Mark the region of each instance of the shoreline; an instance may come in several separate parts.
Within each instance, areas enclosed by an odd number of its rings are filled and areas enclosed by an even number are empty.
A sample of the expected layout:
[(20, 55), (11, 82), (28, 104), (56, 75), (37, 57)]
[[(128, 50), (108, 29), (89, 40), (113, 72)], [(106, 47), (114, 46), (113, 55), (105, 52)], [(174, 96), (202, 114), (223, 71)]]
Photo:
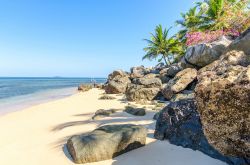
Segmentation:
[[(0, 151), (3, 155), (0, 159), (0, 164), (16, 165), (14, 164), (38, 165), (47, 164), (74, 165), (65, 146), (67, 139), (73, 135), (90, 132), (100, 126), (108, 124), (122, 124), (126, 123), (144, 125), (148, 130), (148, 135), (146, 141), (146, 146), (121, 155), (112, 159), (88, 164), (92, 165), (123, 165), (127, 164), (136, 165), (160, 165), (167, 162), (170, 164), (180, 164), (185, 162), (185, 165), (197, 165), (201, 164), (208, 165), (225, 165), (225, 163), (210, 157), (198, 151), (194, 151), (190, 149), (173, 145), (166, 141), (159, 141), (153, 138), (155, 123), (156, 122), (152, 119), (156, 111), (148, 109), (146, 116), (133, 116), (122, 111), (127, 104), (123, 95), (112, 95), (117, 99), (113, 100), (98, 100), (104, 91), (99, 89), (91, 89), (90, 91), (78, 93), (68, 97), (48, 102), (38, 105), (13, 113), (9, 113), (0, 117), (0, 126), (1, 134)], [(113, 108), (122, 110), (108, 117), (97, 120), (90, 119), (98, 109), (111, 109)]]
[(68, 97), (69, 97), (77, 93), (77, 87), (64, 87), (66, 88), (53, 89), (49, 89), (37, 92), (31, 94), (16, 96), (3, 99), (0, 100), (0, 116), (2, 116), (11, 113), (24, 110), (29, 108), (35, 106), (49, 102), (54, 101)]

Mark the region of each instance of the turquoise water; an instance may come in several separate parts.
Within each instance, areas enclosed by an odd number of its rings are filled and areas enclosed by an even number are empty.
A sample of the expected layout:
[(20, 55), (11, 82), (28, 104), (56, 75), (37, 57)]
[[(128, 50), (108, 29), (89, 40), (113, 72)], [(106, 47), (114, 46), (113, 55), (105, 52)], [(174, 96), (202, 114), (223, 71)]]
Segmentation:
[(69, 96), (77, 92), (77, 86), (80, 84), (84, 84), (91, 83), (94, 81), (98, 83), (103, 83), (107, 80), (103, 78), (31, 78), (27, 77), (21, 78), (5, 78), (1, 77), (0, 80), (0, 114), (6, 113), (14, 111), (28, 107), (34, 105), (52, 100)]

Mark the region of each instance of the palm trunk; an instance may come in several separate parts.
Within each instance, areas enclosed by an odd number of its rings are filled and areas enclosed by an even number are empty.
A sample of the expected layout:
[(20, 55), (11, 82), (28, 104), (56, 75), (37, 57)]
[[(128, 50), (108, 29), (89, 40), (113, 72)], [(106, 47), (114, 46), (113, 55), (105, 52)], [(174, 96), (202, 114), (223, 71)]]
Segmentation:
[(169, 64), (170, 65), (171, 65), (171, 61), (170, 61), (169, 57), (167, 57)]
[(168, 63), (166, 58), (163, 54), (162, 56), (164, 60), (166, 65), (168, 65)]

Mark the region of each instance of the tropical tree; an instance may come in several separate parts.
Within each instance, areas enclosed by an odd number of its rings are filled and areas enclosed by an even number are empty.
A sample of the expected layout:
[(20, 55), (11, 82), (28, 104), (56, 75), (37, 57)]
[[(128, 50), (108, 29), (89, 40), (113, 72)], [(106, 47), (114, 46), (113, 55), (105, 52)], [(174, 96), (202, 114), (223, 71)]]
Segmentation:
[(150, 60), (159, 58), (159, 62), (163, 60), (165, 60), (164, 61), (166, 65), (170, 65), (174, 60), (176, 54), (180, 54), (183, 53), (183, 50), (181, 46), (180, 47), (180, 42), (174, 37), (168, 37), (169, 33), (169, 32), (171, 28), (167, 29), (163, 29), (161, 25), (157, 25), (155, 29), (155, 34), (152, 34), (151, 32), (151, 39), (144, 39), (148, 44), (148, 46), (144, 48), (144, 50), (146, 53), (143, 57), (142, 59), (148, 59)]
[[(191, 8), (186, 14), (181, 13), (182, 19), (175, 22), (183, 27), (182, 28), (177, 35), (181, 42), (184, 43), (187, 41), (187, 34), (201, 32), (214, 31), (223, 35), (238, 34), (246, 29), (250, 24), (250, 19), (249, 4), (250, 0), (205, 0), (202, 2), (197, 2), (195, 7)], [(220, 33), (222, 29), (223, 33)], [(204, 38), (209, 38), (208, 36)]]

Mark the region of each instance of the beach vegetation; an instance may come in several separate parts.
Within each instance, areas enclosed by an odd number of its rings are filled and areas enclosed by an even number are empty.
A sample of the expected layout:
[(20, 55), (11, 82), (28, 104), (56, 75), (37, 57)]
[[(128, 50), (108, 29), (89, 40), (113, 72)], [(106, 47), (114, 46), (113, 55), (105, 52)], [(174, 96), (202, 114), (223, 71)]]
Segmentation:
[(176, 57), (177, 59), (178, 55), (182, 53), (183, 51), (182, 47), (179, 41), (175, 36), (169, 37), (169, 32), (171, 28), (166, 29), (165, 27), (163, 30), (162, 25), (158, 25), (155, 29), (155, 34), (151, 33), (151, 38), (149, 39), (143, 39), (148, 43), (147, 47), (144, 48), (144, 51), (147, 53), (143, 56), (142, 60), (147, 59), (151, 60), (154, 59), (158, 59), (158, 62), (164, 61), (166, 65), (168, 65), (172, 64)]

